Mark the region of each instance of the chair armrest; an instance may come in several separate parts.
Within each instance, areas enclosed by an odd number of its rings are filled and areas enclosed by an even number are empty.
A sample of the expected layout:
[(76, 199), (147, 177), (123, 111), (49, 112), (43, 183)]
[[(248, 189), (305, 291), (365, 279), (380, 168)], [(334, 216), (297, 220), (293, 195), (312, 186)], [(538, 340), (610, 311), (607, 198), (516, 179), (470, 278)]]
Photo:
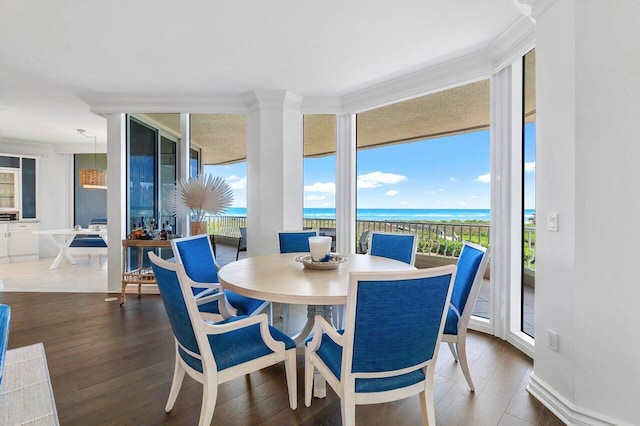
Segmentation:
[(205, 288), (209, 289), (222, 291), (223, 289), (220, 283), (211, 283), (199, 282), (192, 280), (187, 277), (189, 285), (192, 287), (199, 288)]
[(280, 361), (284, 360), (285, 354), (285, 346), (284, 342), (276, 341), (272, 336), (269, 330), (268, 318), (266, 314), (262, 313), (260, 314), (243, 318), (238, 320), (222, 324), (216, 324), (205, 321), (205, 332), (208, 334), (221, 334), (245, 328), (254, 325), (260, 325), (260, 333), (264, 342), (276, 355), (278, 360)]
[(205, 288), (208, 290), (204, 290), (196, 295), (195, 296), (196, 304), (201, 305), (218, 299), (218, 306), (221, 316), (225, 319), (232, 317), (237, 316), (237, 310), (228, 303), (228, 301), (224, 295), (224, 288), (218, 283), (211, 283), (197, 282), (187, 277), (188, 283), (192, 288)]
[(340, 334), (329, 322), (320, 315), (316, 315), (314, 319), (313, 336), (312, 340), (309, 342), (308, 347), (310, 350), (315, 351), (318, 349), (321, 343), (323, 333), (327, 335), (330, 338), (337, 344), (344, 347), (344, 335)]

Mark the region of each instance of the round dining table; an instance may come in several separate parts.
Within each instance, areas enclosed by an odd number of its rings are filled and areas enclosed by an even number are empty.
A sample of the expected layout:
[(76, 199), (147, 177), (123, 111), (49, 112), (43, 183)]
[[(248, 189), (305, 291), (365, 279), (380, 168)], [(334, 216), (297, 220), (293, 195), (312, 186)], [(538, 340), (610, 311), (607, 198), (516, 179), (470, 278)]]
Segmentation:
[(219, 281), (224, 288), (248, 297), (275, 302), (308, 305), (307, 321), (303, 329), (293, 339), (300, 344), (311, 332), (315, 315), (319, 314), (331, 321), (332, 305), (346, 305), (350, 272), (412, 271), (415, 267), (400, 261), (366, 254), (346, 254), (346, 260), (334, 269), (308, 269), (295, 258), (309, 253), (284, 253), (250, 257), (223, 266), (218, 273)]

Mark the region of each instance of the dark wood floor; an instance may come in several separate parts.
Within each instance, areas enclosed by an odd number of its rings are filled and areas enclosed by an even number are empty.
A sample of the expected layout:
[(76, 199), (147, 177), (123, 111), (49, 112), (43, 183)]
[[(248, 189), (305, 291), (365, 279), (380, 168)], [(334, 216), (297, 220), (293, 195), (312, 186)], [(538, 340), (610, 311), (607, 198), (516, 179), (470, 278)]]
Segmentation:
[[(0, 301), (13, 307), (9, 347), (14, 348), (38, 342), (44, 343), (61, 425), (180, 425), (197, 424), (202, 394), (202, 386), (187, 376), (173, 411), (165, 415), (164, 408), (172, 377), (174, 354), (173, 339), (160, 297), (156, 295), (130, 296), (123, 308), (116, 302), (105, 302), (106, 294), (60, 293), (0, 293)], [(504, 341), (478, 333), (472, 333), (468, 345), (471, 368), (477, 391), (470, 393), (459, 368), (453, 361), (446, 345), (441, 348), (436, 377), (436, 421), (440, 425), (561, 425), (560, 421), (525, 391), (533, 362)], [(278, 365), (222, 385), (220, 389), (213, 424), (232, 425), (340, 425), (340, 404), (335, 394), (328, 388), (326, 399), (314, 399), (311, 408), (305, 408), (303, 400), (303, 352), (298, 353), (298, 410), (290, 411), (288, 404), (284, 368)], [(417, 396), (400, 402), (357, 407), (356, 422), (363, 425), (419, 425), (421, 420)]]

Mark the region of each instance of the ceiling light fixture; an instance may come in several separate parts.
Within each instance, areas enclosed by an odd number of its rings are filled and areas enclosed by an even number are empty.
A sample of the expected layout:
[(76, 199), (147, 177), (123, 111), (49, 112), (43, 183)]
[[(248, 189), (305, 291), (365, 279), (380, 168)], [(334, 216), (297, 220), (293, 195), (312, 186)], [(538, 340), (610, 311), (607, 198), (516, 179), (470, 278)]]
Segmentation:
[(83, 136), (94, 139), (94, 169), (80, 169), (79, 183), (86, 189), (107, 189), (107, 175), (106, 170), (97, 169), (97, 163), (96, 159), (97, 153), (97, 137), (86, 133), (86, 130), (82, 129), (76, 129)]

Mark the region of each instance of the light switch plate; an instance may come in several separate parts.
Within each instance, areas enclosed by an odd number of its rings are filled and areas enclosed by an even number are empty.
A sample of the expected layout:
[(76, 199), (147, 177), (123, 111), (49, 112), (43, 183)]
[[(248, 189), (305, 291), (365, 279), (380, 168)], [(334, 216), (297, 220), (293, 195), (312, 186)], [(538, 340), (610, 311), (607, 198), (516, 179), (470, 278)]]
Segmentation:
[(547, 230), (553, 232), (558, 232), (558, 228), (559, 214), (557, 213), (548, 213)]

